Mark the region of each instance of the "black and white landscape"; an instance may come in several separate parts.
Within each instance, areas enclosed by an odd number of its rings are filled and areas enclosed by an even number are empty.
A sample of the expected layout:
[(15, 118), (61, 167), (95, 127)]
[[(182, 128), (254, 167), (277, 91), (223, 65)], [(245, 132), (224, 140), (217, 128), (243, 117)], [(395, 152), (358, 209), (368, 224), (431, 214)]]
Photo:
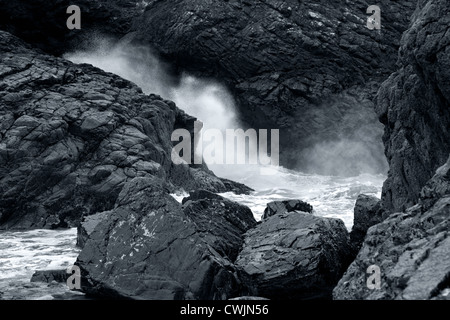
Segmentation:
[[(0, 1), (0, 300), (54, 299), (226, 300), (230, 299), (315, 300), (445, 300), (450, 298), (450, 13), (448, 0), (377, 1), (363, 0), (330, 1), (270, 0), (176, 0), (166, 1), (90, 0), (62, 1), (33, 0)], [(198, 120), (206, 131), (245, 130), (279, 132), (279, 148), (268, 146), (271, 161), (279, 150), (279, 164), (175, 163), (173, 133), (184, 129), (192, 140), (182, 156), (198, 157), (198, 129)], [(368, 28), (368, 6), (381, 7), (381, 28)], [(80, 288), (69, 289), (67, 267), (80, 270)], [(80, 28), (69, 28), (73, 12), (67, 10), (72, 4), (80, 8)]]

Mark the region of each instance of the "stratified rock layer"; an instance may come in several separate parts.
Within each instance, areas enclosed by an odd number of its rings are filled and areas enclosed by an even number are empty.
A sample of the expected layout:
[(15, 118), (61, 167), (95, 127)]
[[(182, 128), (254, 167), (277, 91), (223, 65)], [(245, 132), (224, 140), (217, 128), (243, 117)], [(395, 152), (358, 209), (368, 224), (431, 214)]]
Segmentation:
[(111, 209), (124, 184), (135, 177), (158, 177), (165, 181), (167, 193), (181, 187), (187, 190), (201, 188), (217, 192), (231, 190), (238, 192), (248, 190), (245, 186), (223, 179), (218, 178), (204, 167), (191, 168), (186, 165), (174, 165), (171, 160), (172, 143), (171, 134), (177, 127), (191, 128), (195, 119), (177, 108), (174, 103), (153, 95), (147, 96), (135, 85), (119, 77), (88, 65), (75, 65), (65, 60), (47, 55), (32, 48), (15, 37), (0, 31), (0, 227), (5, 228), (47, 228), (75, 226), (82, 216)]
[(412, 19), (411, 26), (403, 36), (401, 43), (399, 63), (401, 68), (392, 75), (382, 86), (378, 94), (376, 110), (380, 119), (386, 127), (383, 139), (385, 146), (385, 151), (389, 164), (389, 171), (388, 178), (384, 184), (382, 198), (383, 206), (392, 212), (404, 210), (418, 201), (420, 191), (425, 184), (434, 174), (435, 170), (445, 162), (450, 151), (450, 36), (448, 32), (450, 7), (447, 0), (437, 0), (425, 1), (421, 0)]
[[(403, 299), (408, 300), (449, 299), (450, 280), (450, 157), (446, 164), (438, 170), (436, 174), (422, 190), (419, 203), (404, 212), (395, 213), (382, 222), (370, 228), (366, 236), (363, 246), (358, 255), (336, 287), (333, 292), (334, 299)], [(369, 289), (366, 282), (369, 275), (366, 268), (374, 264), (380, 268), (380, 289)]]

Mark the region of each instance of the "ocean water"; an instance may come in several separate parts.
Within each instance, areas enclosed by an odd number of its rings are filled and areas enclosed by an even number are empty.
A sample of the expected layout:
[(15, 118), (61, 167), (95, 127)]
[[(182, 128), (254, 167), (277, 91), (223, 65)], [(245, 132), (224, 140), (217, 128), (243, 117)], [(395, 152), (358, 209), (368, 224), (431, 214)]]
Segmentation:
[(30, 280), (36, 270), (66, 269), (74, 263), (80, 250), (75, 246), (76, 242), (76, 228), (64, 230), (43, 230), (19, 231), (12, 231), (0, 232), (0, 300), (42, 300), (65, 299), (77, 299), (82, 294), (75, 292), (69, 291), (65, 283), (43, 283), (35, 282), (31, 283)]

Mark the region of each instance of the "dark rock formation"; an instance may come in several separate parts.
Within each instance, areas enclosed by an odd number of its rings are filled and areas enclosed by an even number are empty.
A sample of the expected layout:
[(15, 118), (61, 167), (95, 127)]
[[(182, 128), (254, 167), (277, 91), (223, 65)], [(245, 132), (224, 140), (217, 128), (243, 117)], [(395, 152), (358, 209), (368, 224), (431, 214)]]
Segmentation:
[(129, 37), (140, 43), (148, 43), (169, 60), (174, 61), (179, 68), (199, 75), (221, 79), (233, 92), (238, 101), (240, 116), (247, 126), (255, 128), (280, 128), (281, 163), (285, 166), (334, 174), (354, 174), (361, 170), (384, 171), (385, 165), (380, 140), (382, 130), (373, 111), (374, 105), (372, 101), (381, 82), (387, 78), (394, 68), (401, 34), (406, 29), (409, 17), (414, 9), (415, 1), (379, 1), (382, 11), (382, 31), (372, 31), (366, 28), (368, 2), (363, 0), (339, 1), (266, 1), (177, 0), (169, 2), (153, 1), (148, 5), (144, 14), (136, 20)]
[(110, 213), (110, 211), (103, 211), (105, 212), (100, 212), (92, 215), (86, 216), (85, 216), (77, 227), (77, 241), (76, 245), (81, 248), (83, 248), (88, 239), (90, 235), (94, 230), (97, 225), (102, 221), (107, 218)]
[(256, 221), (251, 210), (247, 207), (209, 192), (203, 190), (200, 192), (193, 192), (190, 197), (183, 199), (183, 211), (196, 225), (198, 235), (203, 238), (221, 255), (230, 259), (230, 261), (234, 262), (242, 246), (244, 239), (243, 235), (248, 230), (256, 226)]
[(383, 219), (383, 211), (381, 208), (381, 201), (377, 197), (360, 194), (357, 199), (354, 210), (354, 220), (352, 230), (350, 233), (350, 240), (356, 251), (359, 250), (363, 242), (368, 229), (372, 226), (382, 221)]
[(300, 211), (310, 213), (313, 211), (313, 207), (309, 204), (300, 200), (285, 200), (283, 201), (275, 201), (268, 203), (266, 209), (265, 207), (264, 213), (262, 219), (266, 219), (272, 215), (286, 213), (294, 211)]
[(450, 152), (450, 41), (447, 30), (449, 25), (448, 16), (450, 9), (446, 0), (437, 0), (425, 1), (421, 0), (414, 15), (412, 24), (402, 38), (399, 61), (400, 69), (391, 76), (383, 85), (378, 93), (376, 110), (380, 119), (386, 127), (383, 139), (385, 146), (385, 151), (390, 167), (388, 178), (384, 184), (382, 199), (384, 207), (392, 212), (401, 211), (417, 202), (420, 191), (425, 184), (433, 175), (436, 169), (445, 162)]
[(50, 283), (54, 281), (57, 282), (61, 283), (66, 282), (70, 274), (67, 273), (66, 270), (38, 270), (32, 275), (31, 282), (41, 282)]
[(272, 299), (311, 299), (330, 298), (331, 291), (349, 264), (351, 256), (348, 233), (342, 221), (338, 219), (323, 218), (301, 212), (277, 214), (268, 218), (246, 233), (244, 246), (236, 261), (236, 265), (241, 269), (242, 277), (247, 282), (252, 284), (252, 294)]
[[(449, 299), (448, 292), (450, 288), (450, 222), (449, 218), (450, 214), (450, 157), (445, 166), (439, 169), (436, 174), (423, 189), (418, 204), (403, 212), (395, 213), (382, 222), (370, 228), (366, 236), (363, 246), (356, 259), (350, 266), (332, 293), (335, 299), (440, 299)], [(367, 268), (372, 265), (377, 265), (381, 272), (381, 289), (368, 289), (366, 283), (367, 275)]]
[[(242, 229), (241, 237), (248, 227), (246, 221), (253, 219), (251, 213), (240, 208), (235, 213), (226, 200), (214, 202), (206, 206), (202, 217), (197, 210), (204, 204), (202, 200), (188, 201), (183, 212), (180, 204), (164, 191), (162, 183), (156, 178), (136, 178), (126, 184), (120, 194), (115, 207), (106, 219), (100, 222), (91, 234), (76, 263), (81, 268), (82, 280), (82, 290), (88, 294), (101, 296), (140, 299), (225, 299), (247, 294), (243, 285), (237, 277), (236, 269), (228, 258), (235, 250), (237, 232)], [(224, 209), (216, 215), (212, 208), (217, 208), (224, 203)], [(226, 211), (237, 219), (231, 220), (224, 215)], [(229, 243), (225, 243), (225, 239), (230, 239)], [(233, 223), (235, 228), (230, 230)]]
[[(143, 2), (124, 0), (79, 0), (75, 2), (68, 0), (51, 1), (43, 0), (18, 0), (14, 1), (3, 1), (0, 5), (0, 29), (15, 35), (22, 39), (47, 52), (56, 55), (60, 55), (74, 48), (78, 48), (83, 41), (96, 42), (95, 35), (106, 35), (110, 37), (120, 37), (129, 32), (134, 18), (140, 15), (144, 11)], [(68, 30), (66, 22), (70, 15), (65, 12), (70, 5), (76, 5), (80, 7), (81, 13), (81, 30)]]
[(201, 188), (216, 192), (235, 191), (250, 191), (245, 186), (217, 177), (205, 167), (189, 167), (185, 165), (174, 165), (171, 160), (172, 143), (170, 138), (174, 128), (190, 126), (195, 120), (176, 107), (174, 103), (153, 95), (145, 96), (137, 86), (119, 77), (88, 65), (75, 65), (65, 60), (47, 55), (37, 51), (8, 33), (0, 32), (0, 227), (5, 228), (60, 227), (75, 226), (82, 216), (112, 209), (117, 197), (125, 183), (135, 177), (155, 176), (164, 180), (167, 193), (182, 188), (189, 190)]

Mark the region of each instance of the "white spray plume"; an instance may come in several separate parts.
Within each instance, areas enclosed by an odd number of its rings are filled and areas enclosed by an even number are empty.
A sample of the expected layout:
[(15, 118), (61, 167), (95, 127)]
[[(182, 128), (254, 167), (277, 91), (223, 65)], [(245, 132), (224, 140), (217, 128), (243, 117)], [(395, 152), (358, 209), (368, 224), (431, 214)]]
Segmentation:
[(179, 108), (203, 122), (205, 129), (214, 128), (222, 130), (236, 128), (237, 122), (233, 97), (222, 84), (212, 80), (200, 79), (187, 74), (182, 74), (179, 80), (170, 75), (169, 66), (160, 61), (147, 46), (134, 46), (124, 42), (115, 43), (109, 39), (95, 36), (95, 40), (91, 40), (90, 48), (66, 54), (65, 58), (75, 63), (84, 63), (91, 64), (105, 71), (116, 74), (138, 85), (147, 94), (153, 93), (175, 102)]

